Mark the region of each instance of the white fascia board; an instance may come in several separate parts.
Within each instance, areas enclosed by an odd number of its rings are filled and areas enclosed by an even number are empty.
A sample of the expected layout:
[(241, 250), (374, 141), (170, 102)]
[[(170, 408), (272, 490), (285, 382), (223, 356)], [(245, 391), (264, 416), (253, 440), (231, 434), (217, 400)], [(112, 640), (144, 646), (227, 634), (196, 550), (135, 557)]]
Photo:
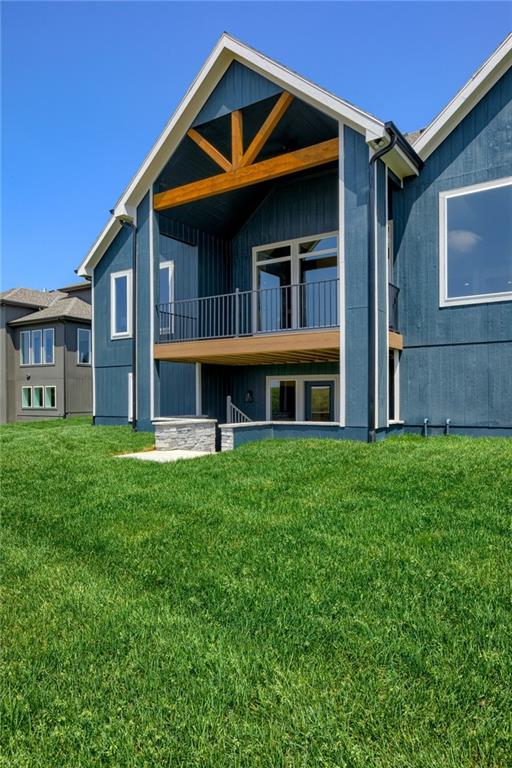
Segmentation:
[(449, 103), (436, 117), (414, 142), (413, 146), (418, 155), (425, 161), (429, 156), (456, 127), (506, 72), (512, 64), (512, 32), (484, 63)]
[(88, 253), (77, 272), (81, 276), (89, 275), (120, 229), (116, 221), (119, 217), (128, 216), (133, 218), (136, 208), (183, 138), (194, 119), (233, 60), (240, 62), (321, 111), (337, 120), (342, 120), (346, 124), (365, 135), (367, 141), (374, 141), (385, 136), (384, 122), (339, 98), (269, 58), (224, 33), (221, 37), (157, 140), (115, 206), (113, 216)]

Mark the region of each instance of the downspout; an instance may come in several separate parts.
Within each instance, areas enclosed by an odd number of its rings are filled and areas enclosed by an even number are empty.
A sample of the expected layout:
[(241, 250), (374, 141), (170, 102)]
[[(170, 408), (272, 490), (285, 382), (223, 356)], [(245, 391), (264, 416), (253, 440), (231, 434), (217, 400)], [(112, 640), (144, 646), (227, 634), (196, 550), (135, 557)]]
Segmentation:
[(375, 324), (377, 307), (376, 283), (376, 245), (375, 241), (376, 233), (376, 161), (393, 149), (399, 137), (391, 123), (386, 123), (386, 129), (390, 138), (389, 143), (375, 152), (369, 160), (369, 206), (368, 249), (368, 442), (372, 443), (376, 441), (376, 426), (375, 422), (376, 406), (375, 397), (377, 361), (375, 352), (376, 336)]
[(132, 233), (132, 394), (131, 398), (132, 402), (132, 431), (137, 431), (137, 300), (136, 302), (137, 294), (136, 288), (137, 282), (137, 277), (136, 240), (137, 228), (132, 218), (124, 217), (119, 217), (118, 220), (122, 227), (127, 227), (131, 229)]

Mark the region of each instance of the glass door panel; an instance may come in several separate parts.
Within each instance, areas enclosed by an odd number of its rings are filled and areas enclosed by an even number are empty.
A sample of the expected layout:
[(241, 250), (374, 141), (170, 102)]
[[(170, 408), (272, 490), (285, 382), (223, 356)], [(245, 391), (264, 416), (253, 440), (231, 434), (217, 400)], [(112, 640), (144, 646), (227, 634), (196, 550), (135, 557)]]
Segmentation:
[(257, 286), (258, 290), (257, 307), (257, 331), (264, 332), (286, 330), (292, 328), (292, 299), (290, 286), (291, 282), (291, 264), (290, 260), (266, 263), (257, 265)]
[(300, 273), (299, 278), (301, 294), (300, 299), (300, 326), (304, 328), (328, 327), (337, 325), (337, 285), (336, 281), (337, 273), (337, 257), (335, 252), (330, 254), (304, 256), (300, 260)]
[(305, 382), (305, 417), (306, 421), (330, 422), (334, 421), (334, 382), (330, 381)]
[(271, 421), (294, 421), (296, 418), (296, 382), (293, 380), (284, 380), (286, 381), (272, 380), (270, 387), (270, 391)]

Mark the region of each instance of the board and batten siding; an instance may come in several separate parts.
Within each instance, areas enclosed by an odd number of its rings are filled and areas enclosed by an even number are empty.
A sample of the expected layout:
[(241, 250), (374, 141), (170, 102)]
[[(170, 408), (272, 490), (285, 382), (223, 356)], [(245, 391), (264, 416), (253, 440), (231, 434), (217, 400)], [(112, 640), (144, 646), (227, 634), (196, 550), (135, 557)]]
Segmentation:
[(96, 408), (95, 423), (102, 425), (126, 424), (128, 419), (128, 375), (132, 369), (132, 338), (111, 339), (110, 314), (110, 277), (112, 273), (132, 268), (132, 234), (128, 228), (122, 228), (94, 270), (93, 276), (94, 286), (95, 367), (95, 398)]
[(512, 429), (512, 301), (439, 308), (439, 193), (512, 175), (512, 70), (509, 70), (433, 153), (427, 160), (419, 177), (405, 180), (404, 189), (394, 193), (394, 236), (397, 278), (400, 291), (400, 329), (404, 336), (405, 346), (400, 365), (401, 415), (407, 426), (420, 428), (427, 417), (431, 426), (443, 426), (448, 417), (453, 428), (489, 430)]

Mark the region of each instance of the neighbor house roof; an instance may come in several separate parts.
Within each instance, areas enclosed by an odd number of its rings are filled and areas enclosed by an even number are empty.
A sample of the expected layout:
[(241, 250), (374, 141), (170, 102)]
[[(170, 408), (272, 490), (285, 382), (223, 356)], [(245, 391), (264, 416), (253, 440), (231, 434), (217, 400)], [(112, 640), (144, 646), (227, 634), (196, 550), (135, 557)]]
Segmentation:
[(449, 103), (424, 130), (420, 131), (415, 140), (409, 137), (416, 151), (423, 161), (431, 154), (507, 71), (512, 63), (512, 32), (473, 75), (470, 79)]
[(90, 304), (76, 297), (70, 298), (62, 298), (54, 302), (49, 306), (38, 311), (9, 322), (10, 325), (17, 325), (34, 324), (54, 320), (63, 319), (76, 320), (84, 322), (91, 322), (92, 309)]
[[(101, 258), (120, 230), (122, 218), (136, 219), (136, 208), (176, 148), (211, 93), (233, 61), (239, 62), (324, 113), (364, 134), (367, 142), (374, 142), (386, 136), (385, 123), (371, 114), (340, 98), (243, 43), (224, 33), (221, 37), (161, 134), (113, 209), (111, 217), (77, 270), (80, 276), (90, 275), (91, 271)], [(398, 145), (389, 155), (404, 171), (404, 175), (409, 175), (417, 172), (417, 168)]]
[(74, 283), (57, 289), (59, 291), (67, 294), (77, 292), (86, 289), (91, 288), (91, 284), (90, 280), (83, 280), (78, 283)]
[(66, 294), (58, 290), (46, 291), (20, 287), (9, 289), (0, 293), (0, 303), (6, 303), (39, 308), (48, 307), (54, 302), (62, 298), (65, 298)]

